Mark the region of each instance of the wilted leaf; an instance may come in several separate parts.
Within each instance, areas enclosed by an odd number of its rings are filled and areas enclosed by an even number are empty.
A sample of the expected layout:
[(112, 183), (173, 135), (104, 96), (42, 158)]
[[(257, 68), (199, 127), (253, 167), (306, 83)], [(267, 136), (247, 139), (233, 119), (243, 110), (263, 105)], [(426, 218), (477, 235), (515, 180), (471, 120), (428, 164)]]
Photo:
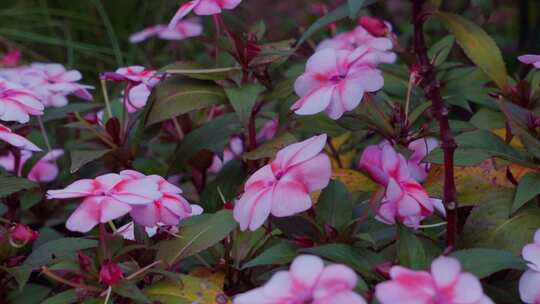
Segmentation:
[(226, 210), (222, 210), (190, 225), (183, 226), (180, 232), (181, 238), (165, 241), (159, 244), (157, 256), (169, 265), (173, 265), (181, 259), (198, 253), (216, 244), (229, 235), (229, 233), (237, 227), (237, 222), (233, 219), (232, 212)]
[(507, 251), (494, 249), (476, 248), (472, 249), (468, 249), (457, 251), (452, 253), (451, 256), (456, 258), (460, 261), (464, 271), (472, 273), (481, 279), (490, 276), (490, 275), (502, 270), (509, 269), (526, 270), (528, 265), (520, 258)]
[(359, 192), (372, 192), (378, 189), (378, 185), (368, 177), (358, 171), (350, 169), (338, 169), (332, 169), (332, 179), (338, 180), (345, 185), (348, 191), (352, 193)]
[(208, 279), (187, 275), (182, 275), (182, 283), (166, 280), (160, 281), (145, 289), (144, 292), (149, 298), (155, 301), (159, 301), (164, 304), (205, 303), (214, 303), (225, 304), (230, 303), (229, 299), (224, 293), (219, 286), (217, 286)]
[(458, 15), (438, 11), (435, 14), (455, 37), (462, 48), (469, 58), (491, 78), (504, 92), (508, 92), (509, 88), (505, 63), (498, 47), (492, 38), (480, 27), (474, 23)]

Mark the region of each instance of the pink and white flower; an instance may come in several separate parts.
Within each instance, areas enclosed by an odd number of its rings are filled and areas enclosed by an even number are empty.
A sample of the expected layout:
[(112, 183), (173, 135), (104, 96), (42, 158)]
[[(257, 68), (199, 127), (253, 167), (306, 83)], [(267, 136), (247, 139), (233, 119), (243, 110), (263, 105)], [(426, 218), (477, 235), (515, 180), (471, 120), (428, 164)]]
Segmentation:
[(268, 120), (263, 126), (260, 130), (257, 135), (257, 141), (260, 142), (266, 141), (272, 139), (277, 134), (279, 127), (279, 122), (278, 118), (273, 118), (275, 119)]
[(177, 22), (175, 27), (171, 28), (166, 25), (162, 24), (155, 25), (147, 28), (139, 32), (133, 33), (129, 38), (130, 43), (139, 43), (144, 41), (147, 39), (155, 36), (161, 39), (168, 40), (182, 40), (198, 36), (202, 34), (203, 28), (198, 22), (188, 20)]
[(0, 141), (4, 141), (13, 146), (22, 150), (37, 151), (41, 151), (41, 149), (31, 142), (22, 136), (11, 131), (11, 129), (1, 124), (0, 125)]
[(142, 205), (151, 204), (162, 196), (162, 192), (159, 191), (159, 186), (155, 179), (151, 177), (134, 178), (130, 171), (128, 172), (124, 171), (119, 174), (112, 173), (103, 175), (93, 179), (85, 179), (76, 181), (64, 189), (60, 190), (49, 190), (46, 196), (50, 199), (58, 199), (77, 198), (84, 197), (84, 200), (66, 222), (66, 226), (70, 231), (88, 232), (96, 225), (100, 223), (105, 223), (129, 213), (134, 205)]
[(27, 178), (32, 181), (36, 182), (43, 183), (51, 182), (56, 179), (59, 173), (59, 169), (57, 163), (56, 165), (56, 160), (64, 155), (64, 151), (61, 149), (54, 149), (49, 152), (34, 165), (29, 172)]
[[(1, 156), (0, 157), (0, 167), (4, 168), (7, 172), (13, 172), (15, 171), (16, 161), (15, 157), (11, 151), (8, 151), (8, 153)], [(32, 152), (27, 150), (20, 150), (20, 164), (18, 170), (19, 171), (15, 173), (18, 177), (22, 176), (22, 171), (23, 167), (27, 160), (29, 160), (32, 156)]]
[(379, 59), (377, 55), (369, 52), (367, 47), (359, 47), (353, 51), (341, 50), (326, 48), (316, 52), (307, 62), (305, 73), (298, 78), (295, 83), (295, 92), (300, 98), (291, 108), (298, 115), (311, 115), (325, 111), (333, 119), (339, 119), (345, 111), (350, 111), (359, 105), (365, 92), (374, 92), (382, 88), (384, 84), (384, 80), (380, 71), (376, 69)]
[(322, 189), (328, 185), (331, 174), (331, 164), (327, 155), (321, 152), (326, 144), (327, 135), (323, 134), (285, 147), (277, 153), (276, 159), (255, 172), (247, 181), (244, 187), (245, 192), (234, 206), (234, 217), (240, 224), (241, 230), (249, 229), (253, 231), (262, 226), (270, 214), (279, 217), (286, 217), (311, 209), (312, 203), (309, 193)]
[(242, 0), (192, 0), (182, 4), (170, 22), (168, 26), (171, 28), (175, 28), (178, 23), (187, 15), (193, 10), (195, 14), (203, 16), (220, 14), (224, 10), (231, 10), (235, 8), (240, 4)]
[(531, 64), (536, 68), (540, 69), (540, 55), (536, 55), (528, 54), (527, 55), (523, 55), (518, 57), (518, 60), (523, 63), (527, 64)]
[(0, 79), (0, 120), (7, 121), (15, 121), (21, 123), (27, 123), (30, 119), (30, 115), (43, 115), (44, 106), (39, 99), (34, 93), (15, 83)]
[(413, 152), (408, 161), (408, 167), (411, 175), (416, 181), (422, 182), (426, 179), (429, 171), (430, 165), (429, 163), (424, 162), (424, 158), (432, 151), (439, 146), (438, 140), (434, 138), (421, 138), (412, 142), (408, 145), (408, 149), (412, 150)]
[(540, 304), (540, 229), (534, 234), (534, 243), (525, 246), (522, 251), (523, 258), (528, 262), (529, 268), (521, 277), (519, 283), (519, 290), (521, 299), (524, 303), (531, 304)]
[(263, 286), (236, 296), (233, 301), (234, 304), (286, 304), (299, 303), (322, 304), (366, 304), (365, 300), (359, 295), (353, 291), (356, 285), (358, 279), (354, 271), (344, 265), (336, 264), (325, 266), (323, 262), (319, 257), (308, 255), (301, 255), (296, 258), (288, 271), (283, 270), (276, 272), (268, 282)]
[(450, 257), (440, 257), (433, 261), (430, 272), (424, 271), (415, 271), (399, 266), (395, 266), (391, 268), (390, 273), (391, 280), (377, 285), (375, 294), (378, 300), (382, 304), (408, 303), (415, 304), (434, 304), (438, 303), (453, 304), (493, 304), (493, 301), (484, 294), (480, 281), (473, 275), (466, 272), (462, 272), (461, 266), (458, 260)]
[(234, 159), (241, 156), (244, 151), (244, 141), (239, 137), (235, 136), (231, 138), (228, 146), (224, 149), (223, 156), (221, 159), (218, 155), (214, 155), (213, 160), (211, 165), (208, 169), (208, 171), (214, 173), (218, 173), (222, 168), (225, 164)]

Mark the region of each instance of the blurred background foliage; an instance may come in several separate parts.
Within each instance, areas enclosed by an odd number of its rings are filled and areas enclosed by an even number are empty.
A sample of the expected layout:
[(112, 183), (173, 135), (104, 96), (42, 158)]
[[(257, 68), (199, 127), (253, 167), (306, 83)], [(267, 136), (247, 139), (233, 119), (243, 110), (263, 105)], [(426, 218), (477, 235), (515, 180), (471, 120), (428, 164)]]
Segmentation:
[[(85, 75), (85, 81), (95, 84), (98, 73), (131, 64), (140, 64), (156, 68), (175, 60), (203, 58), (211, 49), (211, 40), (206, 47), (203, 39), (193, 39), (190, 43), (153, 40), (135, 45), (128, 43), (129, 34), (151, 25), (168, 22), (182, 1), (174, 0), (2, 0), (0, 4), (0, 53), (15, 47), (22, 49), (24, 61), (51, 61), (63, 63), (69, 67), (81, 70)], [(442, 2), (444, 10), (460, 13), (480, 24), (493, 36), (505, 54), (511, 72), (518, 66), (515, 58), (518, 54), (539, 52), (540, 48), (540, 0), (455, 0)], [(262, 19), (266, 23), (267, 39), (273, 41), (299, 37), (304, 29), (323, 13), (341, 4), (345, 0), (326, 0), (322, 1), (308, 0), (246, 0), (234, 14), (225, 13), (228, 26), (245, 29)], [(403, 45), (407, 45), (411, 29), (408, 18), (409, 2), (402, 0), (385, 0), (372, 7), (369, 13), (387, 19), (395, 26), (395, 30)], [(427, 30), (434, 41), (446, 35), (444, 30), (433, 23)], [(213, 30), (212, 18), (204, 18), (203, 22), (207, 33), (206, 37), (212, 37), (208, 32)], [(330, 35), (330, 30), (319, 35)], [(339, 26), (348, 26), (343, 21)]]

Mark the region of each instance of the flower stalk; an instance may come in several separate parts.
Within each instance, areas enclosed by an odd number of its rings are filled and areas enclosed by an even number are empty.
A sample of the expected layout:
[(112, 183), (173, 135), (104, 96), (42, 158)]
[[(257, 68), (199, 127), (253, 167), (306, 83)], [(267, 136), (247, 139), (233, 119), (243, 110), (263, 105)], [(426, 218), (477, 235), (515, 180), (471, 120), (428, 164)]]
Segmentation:
[(420, 79), (420, 85), (424, 91), (427, 98), (432, 101), (432, 110), (439, 123), (441, 145), (444, 155), (444, 177), (443, 200), (447, 215), (447, 220), (446, 245), (451, 249), (455, 248), (457, 239), (458, 229), (458, 215), (456, 195), (456, 189), (454, 177), (454, 153), (457, 146), (449, 124), (448, 115), (448, 109), (441, 95), (439, 82), (437, 81), (435, 69), (428, 56), (428, 50), (424, 39), (423, 26), (426, 20), (427, 14), (423, 10), (423, 6), (426, 0), (412, 0), (413, 5), (414, 45), (414, 50), (417, 60), (417, 66)]

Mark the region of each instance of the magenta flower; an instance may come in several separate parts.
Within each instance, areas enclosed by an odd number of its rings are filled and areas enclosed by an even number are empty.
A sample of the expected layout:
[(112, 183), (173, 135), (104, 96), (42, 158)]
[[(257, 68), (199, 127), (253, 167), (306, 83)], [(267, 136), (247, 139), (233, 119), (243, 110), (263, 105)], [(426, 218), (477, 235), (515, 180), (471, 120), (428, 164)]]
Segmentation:
[(55, 149), (49, 152), (34, 165), (29, 172), (27, 178), (32, 181), (42, 183), (53, 182), (51, 181), (55, 180), (59, 173), (59, 169), (56, 163), (57, 159), (64, 155), (64, 151), (61, 149)]
[(142, 205), (151, 204), (162, 196), (158, 184), (153, 177), (133, 178), (130, 172), (123, 171), (119, 174), (112, 173), (103, 175), (93, 179), (85, 179), (76, 181), (64, 189), (60, 190), (49, 190), (46, 196), (50, 199), (61, 199), (85, 197), (81, 204), (70, 217), (66, 223), (66, 227), (71, 231), (88, 232), (99, 223), (105, 223), (120, 217), (130, 212), (133, 205)]
[(99, 280), (100, 282), (110, 286), (115, 284), (124, 278), (122, 270), (119, 265), (115, 263), (110, 261), (106, 261), (102, 266), (100, 270), (99, 276)]
[(189, 38), (198, 36), (202, 34), (203, 28), (198, 22), (186, 20), (178, 22), (174, 28), (170, 28), (166, 25), (160, 24), (146, 28), (139, 32), (133, 33), (129, 38), (130, 43), (139, 43), (149, 38), (156, 36), (161, 39), (168, 40), (183, 40)]
[(234, 217), (240, 224), (242, 230), (249, 229), (253, 231), (259, 228), (271, 214), (277, 217), (287, 217), (308, 210), (313, 206), (309, 193), (322, 189), (328, 185), (331, 174), (331, 165), (328, 156), (321, 152), (326, 144), (327, 135), (315, 136), (304, 141), (287, 146), (277, 153), (276, 159), (254, 173), (247, 181), (244, 187), (245, 192), (234, 206)]
[(182, 4), (170, 22), (168, 26), (171, 28), (175, 28), (178, 23), (188, 14), (193, 10), (195, 14), (203, 16), (208, 15), (213, 15), (220, 14), (224, 9), (231, 10), (235, 8), (240, 4), (242, 0), (192, 0)]
[(12, 132), (11, 129), (1, 124), (0, 125), (0, 140), (4, 141), (13, 146), (22, 150), (37, 151), (41, 151), (41, 149), (31, 142), (22, 136)]
[(540, 55), (532, 55), (528, 54), (530, 55), (523, 55), (518, 57), (518, 60), (523, 63), (528, 64), (532, 64), (535, 68), (539, 68), (540, 70)]
[(384, 143), (367, 147), (363, 152), (359, 161), (359, 167), (370, 175), (372, 179), (386, 188), (376, 219), (388, 224), (394, 224), (398, 221), (403, 223), (408, 226), (417, 228), (422, 220), (431, 215), (436, 209), (444, 215), (445, 210), (440, 199), (431, 199), (424, 188), (414, 179), (409, 170), (408, 162), (401, 154), (397, 153), (389, 143), (383, 142)]
[(233, 304), (289, 304), (297, 303), (324, 304), (366, 304), (365, 300), (359, 295), (353, 291), (356, 286), (357, 281), (357, 277), (353, 270), (343, 265), (337, 264), (325, 266), (323, 262), (319, 257), (308, 255), (300, 255), (292, 263), (289, 271), (277, 271), (268, 282), (263, 286), (236, 296), (233, 301)]
[(310, 115), (325, 111), (333, 119), (339, 119), (345, 111), (350, 111), (360, 104), (365, 92), (373, 92), (382, 88), (385, 83), (380, 71), (375, 68), (379, 61), (377, 55), (369, 52), (367, 48), (361, 47), (353, 51), (339, 50), (328, 48), (318, 51), (307, 61), (305, 73), (298, 78), (295, 83), (295, 91), (300, 98), (291, 108), (298, 115)]
[(7, 121), (16, 121), (20, 123), (27, 123), (30, 119), (30, 115), (43, 115), (44, 106), (36, 95), (30, 91), (17, 84), (0, 79), (0, 120)]
[(525, 246), (522, 251), (523, 258), (528, 262), (529, 268), (521, 277), (519, 283), (519, 290), (522, 301), (529, 304), (540, 304), (540, 233), (539, 229), (534, 236), (534, 243)]
[(0, 65), (7, 66), (16, 66), (18, 63), (20, 59), (21, 55), (21, 50), (17, 48), (11, 50), (5, 54), (3, 56), (0, 60)]
[(494, 304), (484, 293), (480, 282), (473, 274), (462, 272), (460, 262), (454, 258), (446, 257), (439, 257), (431, 264), (431, 272), (423, 271), (415, 271), (399, 266), (395, 266), (391, 268), (390, 273), (391, 280), (377, 285), (375, 294), (380, 304), (410, 303), (419, 304), (434, 304), (438, 303), (451, 304)]
[(414, 141), (409, 144), (408, 148), (414, 152), (410, 157), (408, 161), (408, 167), (411, 175), (416, 181), (422, 182), (426, 179), (430, 168), (430, 164), (423, 162), (424, 158), (433, 150), (439, 146), (438, 140), (434, 138), (422, 138)]

